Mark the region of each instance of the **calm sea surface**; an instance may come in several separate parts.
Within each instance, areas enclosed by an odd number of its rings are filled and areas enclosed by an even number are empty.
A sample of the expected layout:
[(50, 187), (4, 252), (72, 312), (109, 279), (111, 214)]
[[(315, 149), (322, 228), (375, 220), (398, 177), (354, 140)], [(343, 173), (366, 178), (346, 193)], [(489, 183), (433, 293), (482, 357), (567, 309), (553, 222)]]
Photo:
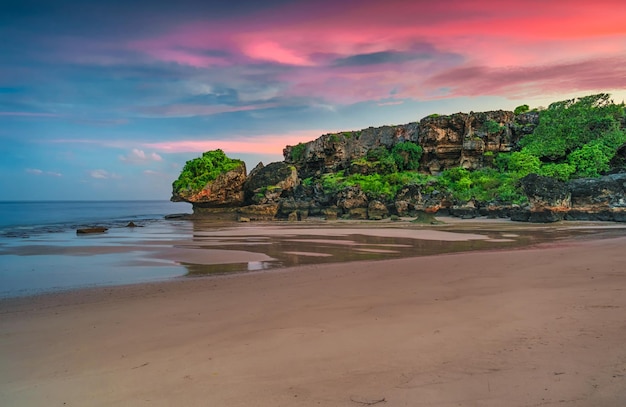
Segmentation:
[(191, 213), (191, 205), (184, 203), (175, 203), (168, 201), (42, 201), (38, 202), (27, 201), (25, 202), (0, 202), (0, 235), (15, 235), (25, 237), (41, 232), (54, 232), (94, 225), (112, 226), (124, 222), (162, 219), (165, 215), (175, 213)]

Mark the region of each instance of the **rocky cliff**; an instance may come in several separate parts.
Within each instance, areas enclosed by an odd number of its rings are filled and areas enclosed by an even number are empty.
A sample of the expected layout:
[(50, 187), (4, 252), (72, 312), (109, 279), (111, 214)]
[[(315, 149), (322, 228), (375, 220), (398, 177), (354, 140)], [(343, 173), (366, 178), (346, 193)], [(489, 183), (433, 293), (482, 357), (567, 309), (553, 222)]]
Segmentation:
[[(577, 179), (567, 183), (533, 174), (521, 179), (517, 185), (525, 195), (525, 201), (517, 204), (496, 199), (482, 200), (470, 195), (462, 200), (445, 188), (445, 184), (426, 174), (436, 175), (451, 169), (471, 171), (494, 167), (494, 159), (498, 154), (519, 150), (519, 141), (539, 125), (539, 112), (517, 114), (507, 111), (430, 115), (419, 122), (322, 135), (319, 139), (284, 148), (284, 161), (266, 165), (260, 164), (247, 175), (239, 168), (226, 172), (207, 184), (201, 191), (185, 195), (174, 194), (173, 199), (192, 202), (196, 216), (246, 220), (275, 219), (301, 220), (313, 216), (329, 219), (343, 218), (376, 220), (391, 216), (415, 216), (425, 212), (445, 214), (467, 218), (479, 216), (506, 217), (521, 221), (550, 222), (566, 219), (626, 221), (626, 174), (615, 174), (593, 179)], [(391, 192), (374, 184), (375, 195), (363, 190), (360, 184), (346, 183), (333, 190), (333, 177), (352, 175), (371, 177), (368, 182), (379, 182), (382, 163), (377, 161), (377, 151), (390, 152), (397, 146), (408, 142), (420, 147), (421, 155), (416, 167), (422, 175), (418, 182), (407, 182)], [(626, 164), (626, 145), (619, 149), (612, 161)], [(457, 170), (452, 176), (465, 176)]]
[(418, 122), (395, 126), (372, 127), (357, 131), (349, 131), (324, 135), (313, 141), (295, 146), (288, 146), (282, 151), (286, 162), (295, 165), (302, 179), (348, 169), (353, 162), (365, 157), (368, 151), (381, 147), (389, 149), (401, 142), (410, 141), (420, 145), (424, 151), (419, 170), (431, 173), (437, 173), (448, 168), (459, 167), (471, 169), (480, 168), (489, 163), (493, 153), (513, 151), (522, 136), (532, 133), (540, 118), (537, 112), (530, 112), (517, 115), (509, 111), (491, 111), (475, 113), (458, 113), (450, 115), (431, 115)]

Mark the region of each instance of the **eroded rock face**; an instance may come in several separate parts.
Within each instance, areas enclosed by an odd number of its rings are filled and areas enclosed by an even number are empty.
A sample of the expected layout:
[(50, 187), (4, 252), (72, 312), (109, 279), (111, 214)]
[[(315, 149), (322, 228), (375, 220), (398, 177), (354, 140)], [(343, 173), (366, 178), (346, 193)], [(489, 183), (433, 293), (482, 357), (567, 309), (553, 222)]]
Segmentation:
[(181, 191), (172, 197), (172, 201), (185, 201), (193, 204), (194, 208), (199, 207), (207, 208), (216, 207), (234, 207), (241, 206), (244, 201), (243, 186), (246, 180), (246, 167), (243, 163), (233, 170), (219, 175), (215, 180), (210, 182), (200, 191), (196, 193), (189, 193), (185, 191)]
[(243, 188), (244, 192), (245, 202), (249, 204), (261, 205), (278, 203), (280, 199), (286, 191), (291, 191), (297, 186), (299, 181), (298, 174), (295, 167), (284, 162), (275, 162), (263, 167), (257, 166), (251, 173)]
[(531, 174), (521, 180), (522, 186), (529, 199), (529, 207), (524, 211), (518, 211), (511, 216), (515, 220), (546, 223), (565, 219), (572, 220), (626, 221), (626, 174), (622, 173), (596, 178), (579, 179), (564, 183), (554, 179)]
[[(571, 193), (567, 184), (553, 178), (541, 176), (534, 174), (530, 174), (520, 180), (521, 185), (529, 200), (528, 217), (528, 221), (538, 223), (548, 223), (562, 220), (571, 207)], [(524, 215), (520, 215), (520, 219)]]
[(523, 135), (530, 134), (538, 124), (538, 112), (532, 112), (516, 115), (509, 111), (490, 111), (492, 112), (460, 113), (443, 116), (430, 116), (420, 121), (396, 126), (389, 126), (323, 135), (316, 140), (297, 146), (287, 146), (283, 151), (285, 162), (295, 165), (301, 177), (305, 178), (347, 169), (350, 173), (370, 173), (372, 169), (362, 165), (352, 163), (366, 156), (368, 151), (382, 146), (390, 150), (398, 143), (408, 141), (418, 144), (424, 149), (420, 170), (437, 173), (446, 169), (460, 166), (470, 169), (476, 169), (491, 163), (493, 153), (511, 151)]
[[(396, 126), (385, 126), (376, 128), (372, 127), (358, 131), (353, 131), (322, 135), (317, 139), (300, 146), (287, 146), (283, 151), (285, 162), (295, 165), (301, 177), (306, 178), (326, 173), (349, 169), (352, 162), (365, 156), (369, 150), (381, 147), (391, 148), (397, 143), (407, 141), (417, 142), (419, 124), (414, 122), (408, 124)], [(298, 155), (293, 153), (299, 149)]]
[[(523, 134), (521, 129), (534, 129), (529, 116), (521, 115), (515, 116), (513, 112), (507, 111), (493, 111), (474, 113), (459, 113), (446, 116), (429, 116), (420, 121), (418, 142), (424, 150), (421, 165), (421, 170), (437, 173), (446, 169), (460, 166), (469, 169), (475, 169), (483, 167), (490, 158), (492, 153), (512, 151)], [(516, 124), (516, 120), (522, 120), (525, 124)]]
[(368, 219), (373, 220), (380, 220), (389, 216), (389, 211), (386, 205), (382, 202), (378, 200), (371, 200), (368, 205)]
[(570, 220), (601, 220), (626, 221), (626, 174), (622, 173), (620, 174), (614, 174), (595, 179), (579, 179), (570, 181), (568, 185), (571, 192), (571, 208), (566, 218)]
[(357, 186), (344, 189), (337, 194), (337, 208), (352, 219), (367, 219), (367, 209), (369, 204), (368, 199), (364, 192)]

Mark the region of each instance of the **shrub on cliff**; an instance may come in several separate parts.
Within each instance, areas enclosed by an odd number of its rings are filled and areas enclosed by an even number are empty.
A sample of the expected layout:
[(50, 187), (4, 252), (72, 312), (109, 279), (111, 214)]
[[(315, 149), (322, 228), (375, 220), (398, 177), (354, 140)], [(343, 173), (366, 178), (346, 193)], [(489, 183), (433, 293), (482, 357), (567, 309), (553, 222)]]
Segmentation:
[(291, 157), (292, 161), (297, 162), (301, 160), (304, 156), (306, 149), (306, 144), (304, 143), (300, 143), (298, 144), (292, 148), (291, 153)]
[(400, 171), (417, 170), (419, 167), (421, 157), (423, 152), (423, 148), (417, 144), (407, 141), (396, 144), (392, 149), (391, 155), (397, 167)]
[(514, 109), (514, 114), (517, 115), (528, 112), (530, 109), (529, 110), (529, 105), (525, 104), (518, 106)]
[(227, 157), (221, 149), (204, 152), (200, 157), (187, 161), (177, 180), (173, 182), (173, 190), (175, 194), (184, 191), (195, 193), (201, 191), (209, 182), (214, 180), (221, 174), (231, 171), (244, 164), (243, 161)]
[[(620, 121), (625, 115), (623, 104), (614, 104), (609, 94), (597, 94), (553, 103), (545, 110), (541, 111), (539, 124), (533, 133), (523, 138), (520, 142), (524, 152), (531, 154), (546, 162), (562, 162), (566, 161), (584, 166), (576, 169), (579, 176), (583, 176), (591, 170), (585, 167), (588, 161), (577, 158), (587, 152), (575, 152), (589, 143), (594, 143), (610, 160), (618, 148), (626, 139), (626, 134), (620, 128)], [(571, 153), (575, 153), (572, 159), (567, 158)]]

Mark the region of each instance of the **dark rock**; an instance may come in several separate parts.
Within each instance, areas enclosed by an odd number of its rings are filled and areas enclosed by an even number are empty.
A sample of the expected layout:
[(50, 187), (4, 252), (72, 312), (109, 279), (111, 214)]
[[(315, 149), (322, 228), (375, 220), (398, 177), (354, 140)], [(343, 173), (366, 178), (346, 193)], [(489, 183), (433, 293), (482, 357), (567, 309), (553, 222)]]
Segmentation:
[(347, 211), (348, 218), (351, 219), (360, 220), (364, 220), (368, 219), (367, 208), (352, 208)]
[(434, 213), (432, 213), (421, 211), (417, 211), (416, 214), (416, 218), (411, 221), (412, 223), (427, 224), (437, 224), (438, 222), (436, 218)]
[(169, 214), (164, 216), (164, 219), (170, 220), (179, 219), (188, 219), (190, 216), (190, 214), (186, 213), (181, 213), (177, 214)]
[(615, 174), (598, 178), (592, 178), (572, 180), (568, 184), (571, 193), (572, 209), (589, 212), (600, 212), (604, 210), (610, 210), (614, 208), (626, 208), (625, 190), (626, 174)]
[(108, 228), (102, 227), (93, 227), (89, 228), (81, 228), (76, 230), (77, 235), (78, 234), (98, 234), (107, 232)]
[(278, 212), (279, 206), (278, 204), (261, 204), (259, 205), (250, 205), (237, 208), (237, 213), (238, 211), (240, 217), (248, 218), (251, 220), (259, 221), (260, 220), (274, 220)]
[(251, 204), (272, 204), (277, 203), (284, 194), (292, 191), (298, 183), (298, 174), (295, 167), (284, 162), (275, 162), (261, 168), (257, 167), (250, 175), (244, 185), (244, 198), (246, 203)]
[(520, 180), (521, 186), (529, 200), (530, 209), (530, 214), (528, 218), (528, 222), (545, 223), (555, 222), (562, 220), (571, 207), (571, 194), (567, 184), (554, 178), (546, 177), (535, 174), (529, 174)]
[(130, 221), (126, 226), (126, 227), (130, 228), (134, 228), (139, 226), (134, 223), (135, 222)]
[(518, 209), (513, 209), (510, 214), (510, 217), (512, 221), (524, 222), (528, 222), (530, 218), (531, 213), (529, 209), (525, 208), (524, 209), (520, 208), (516, 208)]
[(357, 186), (349, 187), (341, 191), (337, 195), (337, 207), (345, 212), (357, 208), (362, 208), (366, 209), (368, 206), (368, 200), (364, 192)]
[(480, 214), (473, 201), (470, 201), (464, 204), (452, 206), (449, 210), (450, 215), (464, 219), (472, 219), (478, 217)]
[(337, 220), (338, 218), (339, 213), (339, 209), (335, 206), (327, 208), (326, 208), (321, 211), (326, 220)]
[(369, 202), (367, 213), (368, 219), (373, 220), (380, 220), (389, 216), (389, 211), (386, 205), (380, 201), (374, 200)]
[(547, 209), (537, 211), (530, 211), (529, 216), (527, 221), (533, 223), (551, 223), (563, 220), (564, 212), (558, 212)]

